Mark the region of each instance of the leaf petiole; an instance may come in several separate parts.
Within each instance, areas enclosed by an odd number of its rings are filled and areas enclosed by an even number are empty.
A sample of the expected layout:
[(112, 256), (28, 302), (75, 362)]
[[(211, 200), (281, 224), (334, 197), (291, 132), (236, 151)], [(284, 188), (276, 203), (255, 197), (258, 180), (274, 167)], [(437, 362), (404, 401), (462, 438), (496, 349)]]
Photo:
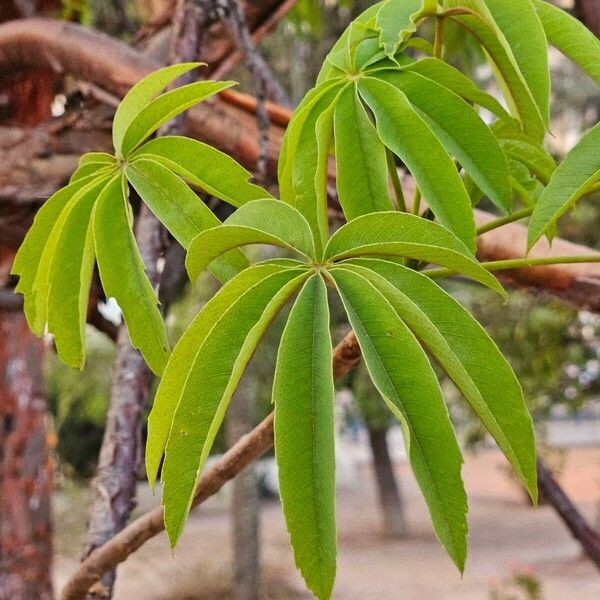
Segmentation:
[(388, 168), (394, 192), (397, 207), (400, 212), (407, 212), (407, 207), (397, 167), (395, 163), (394, 155), (390, 150), (386, 148), (386, 156)]
[[(537, 258), (527, 259), (527, 258), (492, 261), (481, 263), (482, 267), (491, 272), (497, 271), (539, 267), (544, 266), (571, 264), (583, 264), (600, 263), (600, 253), (594, 255), (564, 256)], [(423, 274), (435, 279), (453, 276), (457, 272), (446, 268), (436, 268), (423, 271)]]
[(477, 230), (477, 234), (478, 236), (503, 226), (528, 217), (533, 213), (533, 207), (528, 207), (502, 217), (491, 221), (481, 226)]

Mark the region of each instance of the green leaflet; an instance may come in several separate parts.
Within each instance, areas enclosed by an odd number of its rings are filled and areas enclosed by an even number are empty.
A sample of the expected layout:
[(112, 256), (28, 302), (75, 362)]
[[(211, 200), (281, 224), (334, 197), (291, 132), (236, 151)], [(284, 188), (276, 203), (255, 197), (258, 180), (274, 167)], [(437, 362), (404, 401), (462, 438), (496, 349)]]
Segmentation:
[(278, 163), (278, 180), (281, 200), (293, 205), (295, 204), (295, 196), (293, 188), (293, 163), (296, 156), (300, 136), (307, 119), (315, 106), (324, 95), (328, 95), (332, 100), (337, 92), (333, 93), (333, 90), (339, 90), (346, 82), (337, 79), (336, 81), (328, 81), (309, 90), (293, 113), (282, 142)]
[(314, 177), (315, 195), (315, 207), (317, 214), (316, 220), (320, 237), (315, 243), (317, 252), (320, 255), (329, 237), (328, 192), (329, 160), (330, 151), (334, 141), (334, 116), (336, 104), (332, 103), (329, 107), (322, 112), (315, 123), (315, 132), (317, 143), (317, 164)]
[(244, 245), (257, 244), (269, 244), (292, 250), (310, 259), (316, 259), (314, 244), (310, 227), (302, 215), (292, 207), (280, 201), (266, 199), (250, 202), (241, 207), (219, 227), (206, 230), (196, 237), (190, 245), (186, 260), (186, 268), (193, 282), (211, 262), (226, 252)]
[(102, 165), (104, 166), (117, 165), (117, 162), (114, 156), (108, 153), (104, 152), (89, 152), (83, 155), (82, 155), (79, 161), (79, 167), (88, 166), (86, 165), (93, 164)]
[(359, 92), (375, 116), (377, 129), (380, 138), (386, 146), (404, 162), (410, 170), (429, 205), (442, 224), (452, 231), (474, 252), (475, 248), (475, 228), (471, 204), (463, 183), (451, 158), (426, 123), (418, 116), (403, 93), (390, 84), (370, 77), (359, 81)]
[(418, 74), (407, 71), (402, 72), (382, 71), (377, 74), (379, 78), (393, 85), (404, 93), (412, 104), (430, 125), (434, 132), (450, 154), (454, 156), (495, 205), (505, 212), (510, 211), (512, 204), (509, 169), (507, 160), (498, 142), (490, 130), (472, 107), (460, 97), (444, 87)]
[[(319, 158), (326, 161), (322, 151), (319, 157), (319, 143), (323, 144), (323, 139), (319, 140), (316, 134), (325, 135), (327, 130), (322, 127), (317, 131), (316, 125), (320, 117), (331, 105), (336, 103), (339, 90), (337, 85), (320, 97), (305, 117), (302, 127), (298, 135), (296, 149), (291, 149), (291, 169), (293, 201), (289, 203), (296, 207), (304, 216), (310, 224), (318, 251), (320, 251), (322, 242), (328, 237), (327, 205), (323, 201), (323, 190), (316, 191), (316, 174), (320, 168), (326, 168), (326, 164), (320, 167), (318, 163)], [(294, 140), (289, 140), (291, 145)]]
[(87, 162), (79, 166), (69, 179), (69, 183), (73, 183), (81, 179), (84, 179), (91, 176), (100, 177), (106, 175), (115, 174), (117, 167), (116, 161), (111, 164), (95, 162)]
[(240, 296), (264, 279), (289, 267), (272, 264), (258, 264), (248, 268), (226, 283), (205, 305), (180, 338), (172, 352), (157, 390), (148, 420), (148, 435), (145, 455), (147, 476), (150, 486), (154, 488), (162, 458), (175, 412), (185, 387), (192, 365), (198, 360), (200, 350), (207, 336), (223, 315)]
[(511, 463), (535, 502), (537, 497), (536, 454), (532, 420), (527, 410), (520, 385), (510, 366), (498, 348), (478, 322), (455, 300), (427, 276), (397, 264), (378, 260), (353, 260), (351, 268), (370, 281), (388, 300), (398, 315), (427, 349), (439, 362), (465, 397)]
[(495, 22), (483, 0), (446, 0), (444, 4), (445, 9), (465, 7), (475, 14), (457, 15), (447, 17), (462, 27), (471, 34), (486, 51), (492, 64), (498, 75), (499, 84), (504, 88), (506, 99), (515, 115), (519, 118), (523, 130), (537, 140), (542, 140), (545, 133), (544, 121), (525, 79), (506, 39)]
[(122, 310), (133, 346), (140, 349), (146, 362), (155, 374), (161, 375), (168, 357), (169, 348), (165, 326), (158, 308), (158, 300), (144, 270), (144, 266), (137, 247), (131, 226), (127, 198), (127, 185), (123, 175), (118, 175), (112, 179), (99, 196), (93, 215), (93, 223), (97, 261), (101, 279), (107, 297), (114, 297)]
[(255, 349), (269, 325), (293, 293), (309, 275), (299, 270), (285, 269), (281, 272), (269, 276), (242, 294), (237, 299), (215, 324), (197, 352), (198, 357), (191, 366), (176, 409), (165, 451), (162, 475), (164, 485), (163, 496), (165, 523), (168, 536), (172, 546), (176, 544), (189, 511), (200, 472), (206, 460), (231, 398)]
[(358, 96), (356, 85), (352, 85), (341, 92), (335, 107), (335, 147), (337, 174), (337, 188), (340, 202), (347, 220), (351, 220), (363, 214), (379, 211), (390, 211), (393, 207), (389, 194), (385, 149)]
[[(34, 221), (15, 257), (12, 267), (11, 273), (20, 277), (15, 291), (24, 295), (24, 311), (30, 328), (39, 335), (43, 334), (46, 321), (45, 315), (40, 318), (36, 317), (36, 301), (34, 289), (35, 280), (46, 248), (52, 236), (52, 232), (58, 220), (60, 215), (71, 199), (83, 189), (94, 185), (95, 175), (72, 183), (54, 193), (43, 205), (36, 214)], [(44, 262), (47, 276), (49, 267), (49, 258)], [(41, 327), (36, 327), (36, 323), (41, 323)]]
[(544, 148), (541, 144), (537, 143), (524, 133), (511, 131), (506, 131), (501, 128), (495, 128), (494, 132), (505, 153), (508, 157), (518, 161), (523, 164), (545, 184), (549, 181), (557, 166), (553, 158)]
[(328, 600), (331, 596), (336, 570), (334, 411), (334, 388), (332, 368), (332, 346), (329, 328), (329, 315), (326, 284), (320, 275), (313, 275), (304, 285), (291, 311), (280, 343), (273, 387), (275, 448), (278, 467), (281, 501), (297, 565), (311, 591), (321, 600)]
[(161, 163), (188, 183), (234, 206), (239, 206), (249, 201), (259, 199), (272, 197), (269, 193), (259, 186), (250, 183), (251, 173), (226, 154), (210, 146), (199, 141), (184, 137), (176, 136), (163, 136), (149, 141), (135, 152), (131, 159), (146, 157)]
[[(140, 157), (126, 167), (125, 174), (144, 202), (184, 248), (188, 248), (195, 237), (204, 230), (218, 226), (221, 222), (195, 193), (176, 175), (168, 168), (148, 157)], [(213, 273), (220, 281), (225, 281), (233, 275), (248, 266), (248, 261), (241, 251), (237, 250), (216, 260), (210, 268)]]
[(547, 128), (550, 118), (550, 71), (548, 61), (548, 44), (543, 26), (531, 0), (484, 0), (494, 20), (505, 37), (542, 116)]
[(127, 166), (125, 172), (127, 178), (145, 203), (165, 226), (174, 237), (184, 248), (188, 248), (192, 240), (202, 231), (220, 224), (219, 220), (193, 191), (176, 175), (168, 168), (148, 157), (144, 157), (136, 160)]
[(64, 217), (49, 268), (48, 321), (48, 331), (53, 334), (57, 350), (62, 361), (70, 367), (82, 368), (85, 361), (85, 326), (87, 315), (88, 301), (95, 260), (93, 229), (91, 215), (99, 194), (109, 181), (107, 177), (98, 182), (78, 199), (71, 201), (63, 211)]
[(510, 115), (494, 97), (481, 90), (467, 77), (451, 65), (437, 58), (424, 58), (403, 67), (403, 70), (416, 73), (441, 85), (470, 102), (486, 109), (504, 121), (511, 123), (515, 120)]
[(157, 70), (140, 80), (125, 96), (118, 107), (113, 120), (113, 144), (118, 156), (123, 156), (122, 143), (125, 135), (130, 125), (137, 116), (160, 92), (182, 75), (201, 65), (201, 63), (182, 63)]
[(33, 300), (35, 304), (34, 312), (35, 316), (34, 322), (31, 326), (32, 330), (39, 336), (43, 335), (48, 321), (48, 299), (52, 281), (50, 277), (51, 266), (57, 244), (60, 238), (65, 221), (69, 213), (71, 208), (93, 189), (97, 186), (97, 182), (95, 178), (90, 178), (91, 180), (87, 184), (74, 194), (65, 207), (57, 217), (44, 246), (39, 262), (32, 290)]
[(534, 245), (549, 228), (553, 226), (564, 213), (576, 203), (579, 198), (587, 192), (592, 185), (600, 180), (600, 123), (587, 132), (570, 152), (556, 170), (544, 192), (538, 200), (529, 224), (528, 250)]
[(494, 277), (479, 264), (463, 243), (450, 232), (440, 225), (410, 214), (398, 212), (374, 213), (357, 218), (343, 226), (333, 234), (325, 250), (325, 260), (338, 260), (362, 256), (400, 256), (447, 266), (452, 263), (454, 269), (493, 289), (499, 293), (505, 295), (503, 288)]
[(410, 331), (398, 316), (384, 295), (365, 278), (344, 268), (334, 268), (331, 272), (356, 335), (370, 376), (391, 410), (402, 424), (410, 463), (429, 508), (436, 534), (461, 572), (464, 568), (467, 550), (467, 503), (461, 476), (462, 458), (435, 374), (426, 355)]
[(514, 193), (520, 197), (525, 206), (532, 208), (545, 189), (541, 182), (532, 175), (528, 166), (512, 158), (509, 158), (509, 165), (511, 172), (511, 183)]
[(124, 135), (120, 150), (123, 156), (126, 156), (162, 125), (179, 114), (205, 99), (233, 86), (235, 82), (227, 81), (223, 82), (201, 81), (179, 87), (163, 94), (146, 105), (131, 121)]
[(600, 84), (600, 41), (586, 26), (563, 10), (543, 0), (532, 0), (542, 23), (549, 42), (568, 58), (576, 64), (593, 79), (596, 83)]
[(419, 20), (429, 15), (435, 15), (437, 11), (437, 0), (386, 0), (377, 12), (376, 19), (376, 27), (380, 34), (379, 41), (387, 56), (393, 57), (403, 42), (416, 31)]

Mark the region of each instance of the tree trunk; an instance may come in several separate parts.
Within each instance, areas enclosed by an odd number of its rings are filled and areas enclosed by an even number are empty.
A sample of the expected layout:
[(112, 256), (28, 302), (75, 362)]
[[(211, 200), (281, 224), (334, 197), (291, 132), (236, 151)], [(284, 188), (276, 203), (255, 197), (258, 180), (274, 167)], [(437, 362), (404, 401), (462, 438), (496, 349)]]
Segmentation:
[(544, 495), (573, 536), (581, 545), (584, 552), (600, 570), (600, 534), (591, 527), (580, 512), (554, 478), (551, 472), (541, 459), (538, 459), (537, 465), (538, 473), (538, 484), (540, 492)]
[[(87, 546), (84, 554), (84, 558), (97, 548), (103, 545), (125, 526), (135, 503), (136, 482), (141, 458), (140, 416), (146, 400), (151, 379), (151, 374), (140, 353), (131, 346), (125, 326), (120, 326), (117, 344), (117, 357), (115, 363), (115, 373), (111, 393), (111, 402), (103, 441), (98, 464), (97, 474), (92, 484), (94, 492), (94, 501), (91, 512)], [(90, 599), (111, 598), (116, 573), (109, 570), (90, 592)]]
[[(260, 515), (260, 502), (255, 462), (249, 466), (234, 479), (232, 484), (233, 490), (231, 509), (234, 572), (233, 595), (234, 600), (258, 600), (260, 584), (260, 544), (259, 537)], [(245, 377), (240, 388), (234, 397), (228, 415), (227, 428), (228, 440), (230, 447), (244, 435), (252, 430), (256, 403), (256, 387), (254, 378), (250, 375)]]
[(399, 487), (394, 473), (387, 440), (387, 430), (367, 426), (373, 459), (373, 467), (382, 514), (383, 531), (385, 536), (398, 538), (407, 536), (408, 530), (405, 517), (404, 506)]
[(43, 349), (41, 341), (32, 335), (21, 312), (2, 312), (0, 316), (0, 334), (2, 341), (0, 345), (0, 600), (52, 600), (51, 568), (52, 564), (52, 534), (50, 510), (50, 492), (52, 481), (52, 467), (47, 442), (46, 402), (43, 392), (42, 359)]

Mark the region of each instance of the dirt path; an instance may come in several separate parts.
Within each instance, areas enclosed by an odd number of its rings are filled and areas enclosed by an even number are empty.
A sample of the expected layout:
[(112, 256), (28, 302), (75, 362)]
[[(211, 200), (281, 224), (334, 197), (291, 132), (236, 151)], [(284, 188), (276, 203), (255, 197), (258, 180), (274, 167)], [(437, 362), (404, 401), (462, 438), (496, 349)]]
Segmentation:
[[(466, 460), (464, 475), (470, 502), (470, 553), (465, 576), (461, 578), (434, 538), (426, 511), (414, 482), (404, 465), (398, 468), (407, 502), (407, 514), (411, 529), (410, 539), (388, 541), (381, 534), (370, 470), (367, 466), (358, 466), (354, 484), (345, 483), (338, 495), (339, 556), (337, 581), (334, 596), (335, 600), (486, 600), (493, 581), (503, 579), (517, 566), (533, 571), (542, 584), (544, 600), (592, 600), (600, 597), (600, 578), (591, 563), (581, 557), (577, 546), (549, 507), (533, 510), (525, 505), (519, 492), (506, 476), (502, 459), (496, 452), (487, 452)], [(199, 509), (192, 517), (173, 559), (164, 535), (154, 539), (122, 566), (119, 573), (116, 600), (219, 600), (228, 598), (231, 572), (226, 492)], [(310, 598), (295, 570), (278, 502), (271, 501), (264, 504), (262, 522), (264, 598), (281, 600)], [(590, 518), (594, 518), (600, 495), (600, 450), (572, 450), (565, 459), (562, 480), (568, 491)], [(61, 585), (76, 561), (75, 534), (57, 561), (57, 585)], [(147, 490), (141, 490), (142, 502), (147, 509), (150, 500)]]

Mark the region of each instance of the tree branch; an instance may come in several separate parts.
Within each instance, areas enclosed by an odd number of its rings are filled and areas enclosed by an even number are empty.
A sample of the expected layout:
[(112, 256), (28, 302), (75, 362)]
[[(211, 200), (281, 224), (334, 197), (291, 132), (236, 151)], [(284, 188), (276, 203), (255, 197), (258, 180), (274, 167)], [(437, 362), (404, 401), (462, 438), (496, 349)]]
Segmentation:
[[(94, 585), (104, 573), (113, 569), (148, 540), (164, 530), (163, 511), (162, 507), (153, 510), (131, 523), (102, 547), (98, 548), (84, 560), (68, 582), (62, 593), (62, 600), (82, 600), (90, 587)], [(273, 447), (273, 416), (271, 413), (262, 423), (242, 438), (215, 463), (202, 474), (192, 506), (197, 506), (220, 490), (223, 485), (233, 478), (254, 460), (259, 458)], [(360, 361), (360, 352), (354, 333), (350, 332), (335, 349), (333, 356), (333, 370), (337, 380), (344, 375)]]
[(600, 534), (591, 527), (570, 499), (565, 493), (542, 460), (538, 459), (537, 465), (538, 473), (538, 484), (540, 491), (548, 500), (575, 539), (580, 543), (585, 553), (596, 565), (600, 570)]

